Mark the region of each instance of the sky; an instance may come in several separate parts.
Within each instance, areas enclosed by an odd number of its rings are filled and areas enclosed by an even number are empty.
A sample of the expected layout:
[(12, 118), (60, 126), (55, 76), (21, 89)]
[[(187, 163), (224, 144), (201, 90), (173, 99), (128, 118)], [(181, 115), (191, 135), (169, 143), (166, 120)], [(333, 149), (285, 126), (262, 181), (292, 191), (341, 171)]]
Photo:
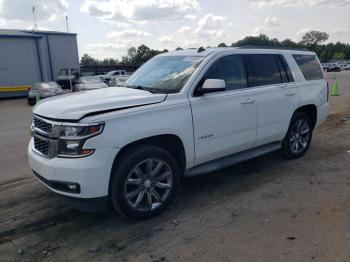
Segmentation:
[(144, 44), (154, 49), (164, 49), (173, 50), (177, 47), (186, 48), (204, 46), (216, 46), (222, 42), (229, 44), (249, 35), (267, 34), (269, 37), (281, 40), (289, 38), (295, 41), (300, 41), (303, 34), (310, 30), (318, 30), (327, 32), (330, 36), (328, 42), (340, 42), (350, 43), (350, 0), (0, 0), (0, 28), (13, 29), (32, 29), (34, 24), (32, 11), (34, 5), (38, 29), (45, 30), (66, 31), (66, 21), (64, 17), (68, 16), (69, 32), (77, 33), (78, 41), (79, 56), (86, 53), (96, 58), (119, 58), (127, 53), (129, 47)]

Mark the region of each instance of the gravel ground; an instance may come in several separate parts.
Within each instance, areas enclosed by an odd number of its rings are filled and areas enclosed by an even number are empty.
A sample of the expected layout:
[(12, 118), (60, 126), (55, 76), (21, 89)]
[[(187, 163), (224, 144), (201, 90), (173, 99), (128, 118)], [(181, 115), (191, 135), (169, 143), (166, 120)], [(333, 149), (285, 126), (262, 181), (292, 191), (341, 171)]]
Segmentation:
[[(208, 175), (185, 180), (172, 204), (166, 212), (153, 219), (141, 222), (127, 220), (114, 213), (90, 214), (79, 212), (71, 208), (58, 196), (49, 191), (32, 177), (26, 158), (26, 147), (29, 140), (28, 128), (32, 115), (25, 99), (17, 99), (0, 101), (0, 234), (0, 261), (268, 261), (350, 261), (350, 78), (350, 71), (335, 74), (340, 83), (340, 96), (331, 98), (332, 112), (322, 127), (315, 131), (312, 145), (309, 152), (301, 159), (285, 161), (276, 152)], [(327, 74), (330, 83), (333, 74)]]

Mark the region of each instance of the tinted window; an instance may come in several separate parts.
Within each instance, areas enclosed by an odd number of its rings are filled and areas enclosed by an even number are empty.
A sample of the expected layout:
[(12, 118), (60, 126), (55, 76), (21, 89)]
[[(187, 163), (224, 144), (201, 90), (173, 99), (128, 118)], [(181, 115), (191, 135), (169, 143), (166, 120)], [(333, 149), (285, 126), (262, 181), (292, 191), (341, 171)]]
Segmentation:
[(284, 56), (282, 55), (278, 55), (279, 58), (283, 65), (287, 75), (289, 83), (290, 82), (294, 82), (294, 79), (288, 64), (287, 63)]
[(230, 90), (239, 89), (247, 87), (247, 83), (244, 65), (243, 61), (242, 56), (238, 55), (231, 55), (233, 56), (228, 56), (221, 58), (214, 63), (209, 69), (205, 75), (203, 80), (203, 84), (205, 79), (221, 79), (225, 81), (226, 86), (226, 90)]
[(281, 81), (284, 83), (289, 82), (289, 77), (288, 79), (287, 73), (285, 67), (286, 66), (282, 63), (281, 56), (279, 55), (277, 56), (275, 56), (280, 72), (281, 77)]
[(275, 84), (281, 83), (281, 77), (279, 69), (275, 55), (271, 54), (257, 54), (253, 55), (248, 55), (248, 60), (250, 60), (250, 65), (249, 86), (259, 86)]
[(315, 55), (292, 55), (299, 66), (306, 80), (315, 80), (322, 79), (324, 78), (323, 73), (323, 72), (318, 61), (317, 60)]

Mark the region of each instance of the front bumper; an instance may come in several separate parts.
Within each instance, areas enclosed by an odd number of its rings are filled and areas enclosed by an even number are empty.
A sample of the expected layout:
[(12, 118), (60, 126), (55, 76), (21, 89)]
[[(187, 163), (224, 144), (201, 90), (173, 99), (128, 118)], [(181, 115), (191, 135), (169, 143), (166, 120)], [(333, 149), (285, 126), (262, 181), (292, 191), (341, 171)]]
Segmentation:
[[(91, 156), (80, 158), (60, 158), (56, 157), (49, 159), (39, 155), (33, 151), (34, 143), (32, 138), (28, 146), (28, 156), (29, 164), (33, 171), (37, 174), (36, 177), (47, 187), (54, 192), (65, 196), (84, 199), (106, 197), (108, 194), (109, 182), (112, 166), (119, 149), (115, 148), (97, 149)], [(68, 187), (68, 185), (76, 185), (77, 187), (72, 186)]]

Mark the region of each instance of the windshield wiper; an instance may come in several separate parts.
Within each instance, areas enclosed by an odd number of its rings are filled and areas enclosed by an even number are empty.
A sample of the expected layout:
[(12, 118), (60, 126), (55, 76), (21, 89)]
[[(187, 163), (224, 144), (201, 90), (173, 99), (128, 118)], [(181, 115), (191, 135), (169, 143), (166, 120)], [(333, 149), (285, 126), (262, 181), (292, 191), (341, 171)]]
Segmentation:
[(150, 92), (151, 93), (161, 93), (166, 94), (166, 92), (163, 92), (165, 91), (158, 88), (155, 88), (149, 87), (138, 85), (125, 85), (125, 87), (129, 88), (138, 89)]
[(138, 85), (125, 85), (125, 87), (134, 89), (138, 89), (151, 92), (151, 93), (153, 92), (149, 89), (152, 89), (144, 86)]

